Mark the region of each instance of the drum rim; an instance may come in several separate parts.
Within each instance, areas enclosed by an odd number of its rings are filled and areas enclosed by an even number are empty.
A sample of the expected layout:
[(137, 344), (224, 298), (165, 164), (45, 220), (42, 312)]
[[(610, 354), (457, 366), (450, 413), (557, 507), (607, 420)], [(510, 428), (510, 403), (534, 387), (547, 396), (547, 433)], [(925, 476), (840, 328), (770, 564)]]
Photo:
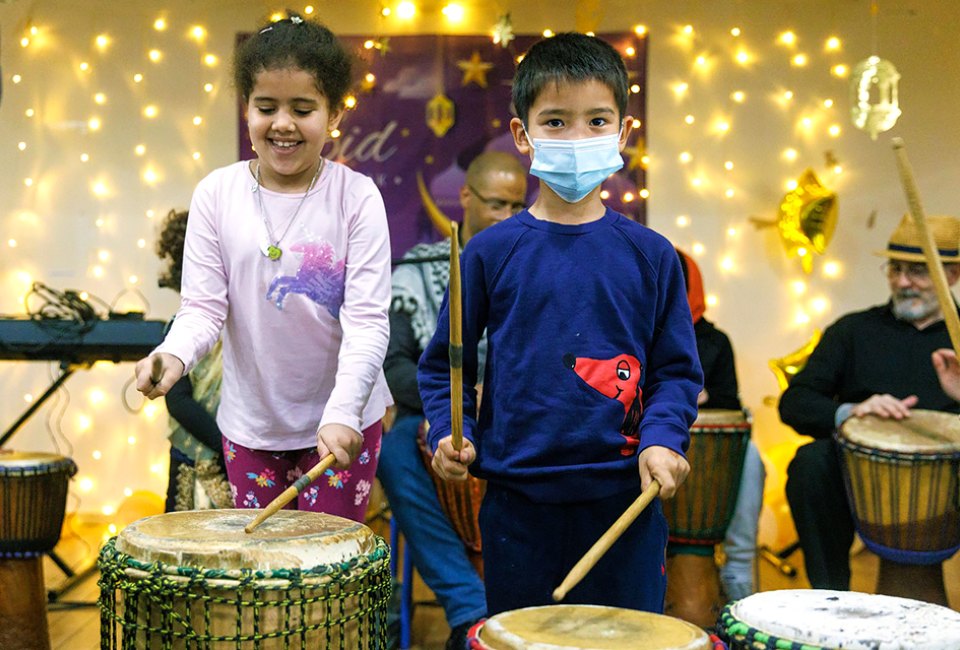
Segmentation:
[(870, 447), (850, 439), (843, 435), (841, 431), (837, 431), (834, 437), (838, 444), (845, 450), (886, 461), (897, 462), (938, 461), (947, 460), (951, 461), (960, 460), (960, 449), (949, 451), (942, 450), (922, 451), (902, 451), (885, 448)]
[[(865, 421), (879, 421), (888, 422), (889, 420), (872, 414), (868, 414), (859, 418), (851, 417), (844, 421), (834, 432), (834, 439), (845, 441), (871, 450), (875, 450), (896, 454), (915, 454), (925, 456), (941, 455), (952, 458), (960, 458), (960, 439), (942, 444), (940, 449), (931, 446), (929, 451), (917, 449), (902, 450), (885, 447), (879, 447), (869, 446), (860, 441), (853, 440), (848, 436), (846, 427), (858, 428), (858, 423)], [(960, 418), (960, 414), (950, 412), (927, 409), (912, 409), (912, 414), (945, 421), (953, 419)]]
[[(627, 612), (632, 616), (637, 615), (644, 617), (649, 616), (675, 624), (677, 628), (701, 633), (702, 637), (692, 639), (689, 648), (704, 641), (713, 644), (713, 640), (709, 634), (701, 628), (682, 619), (662, 614), (613, 606), (595, 605), (579, 603), (557, 603), (559, 604), (530, 606), (501, 612), (493, 616), (483, 618), (472, 626), (468, 631), (468, 639), (475, 639), (480, 642), (484, 642), (480, 635), (482, 630), (492, 619), (501, 614), (514, 614), (527, 611), (570, 609), (615, 610), (621, 610)], [(535, 640), (521, 639), (526, 643), (540, 644), (544, 642)]]
[(160, 561), (144, 562), (116, 549), (117, 536), (113, 536), (103, 545), (98, 558), (98, 566), (102, 574), (108, 562), (114, 564), (119, 571), (131, 577), (153, 577), (165, 582), (182, 583), (191, 583), (202, 580), (209, 581), (211, 585), (220, 588), (232, 588), (234, 584), (246, 589), (253, 582), (270, 584), (256, 586), (280, 589), (287, 585), (321, 586), (335, 578), (343, 576), (360, 577), (371, 571), (376, 571), (386, 566), (390, 558), (390, 548), (381, 537), (375, 536), (375, 549), (364, 555), (359, 555), (340, 562), (321, 565), (306, 569), (295, 568), (273, 569), (217, 569), (174, 565)]
[(71, 477), (76, 474), (78, 467), (72, 458), (45, 452), (13, 452), (13, 454), (34, 454), (28, 457), (13, 459), (7, 454), (0, 453), (0, 476), (8, 474), (16, 476), (28, 476), (58, 473), (66, 471)]
[[(829, 650), (837, 646), (825, 646), (777, 636), (763, 631), (738, 618), (733, 613), (733, 609), (742, 601), (733, 601), (724, 606), (718, 619), (719, 630), (722, 639), (728, 642), (746, 640), (749, 644), (760, 643), (766, 648), (775, 648), (786, 647), (807, 650)], [(871, 599), (879, 599), (887, 602), (891, 607), (898, 603), (911, 603), (918, 606), (944, 611), (954, 615), (960, 614), (951, 608), (904, 597), (858, 592), (846, 591), (801, 589), (784, 589), (756, 593), (742, 600), (757, 598), (764, 598), (764, 594), (776, 594), (786, 592), (796, 593), (808, 598), (813, 594), (819, 593), (825, 597), (829, 594), (841, 598), (850, 598), (853, 594)], [(860, 643), (864, 639), (843, 639), (844, 647), (849, 647), (845, 644)]]

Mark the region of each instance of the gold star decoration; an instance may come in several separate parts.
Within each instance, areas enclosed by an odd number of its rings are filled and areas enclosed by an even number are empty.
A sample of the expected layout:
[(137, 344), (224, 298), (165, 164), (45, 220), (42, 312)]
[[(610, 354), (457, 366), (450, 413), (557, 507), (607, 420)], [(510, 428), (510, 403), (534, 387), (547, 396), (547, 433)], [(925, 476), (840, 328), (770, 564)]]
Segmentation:
[(500, 44), (502, 48), (506, 48), (515, 37), (512, 24), (510, 12), (500, 16), (492, 31), (493, 44)]
[(636, 169), (644, 169), (645, 167), (643, 159), (646, 154), (644, 140), (638, 137), (633, 146), (626, 146), (622, 152), (629, 155), (629, 160), (627, 164), (627, 170), (630, 171)]
[(456, 65), (463, 71), (463, 75), (461, 85), (465, 86), (472, 82), (483, 88), (487, 88), (487, 80), (486, 76), (489, 70), (495, 66), (492, 63), (484, 62), (479, 52), (474, 50), (469, 60), (459, 60)]

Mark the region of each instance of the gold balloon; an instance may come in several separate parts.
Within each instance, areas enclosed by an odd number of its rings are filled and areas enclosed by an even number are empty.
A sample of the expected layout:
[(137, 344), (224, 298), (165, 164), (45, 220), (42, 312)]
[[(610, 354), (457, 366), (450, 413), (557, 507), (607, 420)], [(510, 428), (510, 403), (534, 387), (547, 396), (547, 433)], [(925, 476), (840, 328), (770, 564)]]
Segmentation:
[(822, 334), (821, 329), (815, 329), (810, 339), (799, 348), (783, 357), (769, 360), (768, 365), (775, 375), (781, 392), (786, 389), (792, 379), (805, 365), (809, 357), (820, 341)]
[(165, 504), (163, 497), (150, 491), (144, 490), (137, 490), (123, 500), (113, 517), (118, 529), (122, 528), (142, 518), (163, 513)]
[(798, 180), (797, 187), (786, 194), (781, 201), (778, 213), (778, 227), (788, 255), (799, 257), (804, 271), (810, 273), (812, 269), (812, 258), (814, 253), (821, 254), (825, 251), (835, 229), (838, 215), (837, 195), (819, 182), (813, 170), (807, 169)]

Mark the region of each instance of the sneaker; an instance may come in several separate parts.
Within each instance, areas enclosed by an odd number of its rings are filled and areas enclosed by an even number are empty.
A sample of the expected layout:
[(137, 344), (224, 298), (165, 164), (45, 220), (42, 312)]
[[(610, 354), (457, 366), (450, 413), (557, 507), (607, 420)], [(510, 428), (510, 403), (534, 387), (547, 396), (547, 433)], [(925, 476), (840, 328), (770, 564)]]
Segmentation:
[(468, 650), (467, 639), (467, 634), (471, 628), (475, 625), (477, 621), (470, 621), (456, 626), (452, 629), (443, 650)]

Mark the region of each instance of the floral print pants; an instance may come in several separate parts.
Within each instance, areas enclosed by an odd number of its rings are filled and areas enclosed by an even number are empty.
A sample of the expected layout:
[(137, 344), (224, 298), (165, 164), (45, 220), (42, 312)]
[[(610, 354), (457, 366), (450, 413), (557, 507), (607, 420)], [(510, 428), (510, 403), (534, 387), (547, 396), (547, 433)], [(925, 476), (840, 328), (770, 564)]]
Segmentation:
[[(320, 461), (316, 448), (282, 451), (255, 450), (244, 447), (223, 437), (224, 457), (235, 506), (239, 508), (263, 508)], [(376, 470), (380, 449), (382, 425), (378, 422), (363, 431), (364, 442), (359, 456), (347, 470), (332, 467), (299, 494), (286, 508), (328, 513), (363, 523)]]

